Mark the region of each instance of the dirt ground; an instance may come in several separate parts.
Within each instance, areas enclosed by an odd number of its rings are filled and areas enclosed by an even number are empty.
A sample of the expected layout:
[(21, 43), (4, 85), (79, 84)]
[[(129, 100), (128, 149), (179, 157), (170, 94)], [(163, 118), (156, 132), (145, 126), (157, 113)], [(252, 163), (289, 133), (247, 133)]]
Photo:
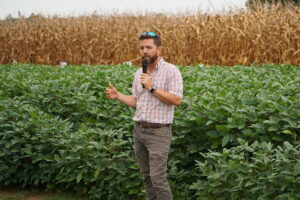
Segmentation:
[(48, 197), (51, 196), (51, 193), (47, 192), (33, 192), (24, 190), (8, 189), (0, 189), (0, 200), (44, 200)]

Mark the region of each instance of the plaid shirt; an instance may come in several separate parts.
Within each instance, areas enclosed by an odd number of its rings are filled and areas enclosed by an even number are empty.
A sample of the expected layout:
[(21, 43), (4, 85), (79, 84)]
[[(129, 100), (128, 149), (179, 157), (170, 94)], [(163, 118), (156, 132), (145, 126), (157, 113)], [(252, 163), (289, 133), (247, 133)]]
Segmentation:
[[(142, 67), (135, 73), (132, 89), (132, 96), (136, 98), (137, 102), (135, 115), (133, 119), (135, 121), (152, 123), (169, 124), (173, 123), (173, 119), (174, 111), (175, 106), (163, 102), (156, 97), (141, 85), (140, 79), (141, 81)], [(176, 66), (166, 62), (161, 58), (154, 70), (150, 75), (152, 82), (156, 87), (161, 89), (174, 95), (182, 97), (183, 95), (183, 82), (182, 77), (180, 72)]]

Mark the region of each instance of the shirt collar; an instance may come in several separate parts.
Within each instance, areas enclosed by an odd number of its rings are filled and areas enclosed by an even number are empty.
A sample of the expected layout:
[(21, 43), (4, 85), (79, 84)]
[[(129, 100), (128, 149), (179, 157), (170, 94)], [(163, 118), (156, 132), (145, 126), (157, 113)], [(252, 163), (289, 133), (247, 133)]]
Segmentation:
[(155, 70), (159, 70), (161, 67), (164, 61), (163, 58), (160, 58), (159, 62), (156, 64)]

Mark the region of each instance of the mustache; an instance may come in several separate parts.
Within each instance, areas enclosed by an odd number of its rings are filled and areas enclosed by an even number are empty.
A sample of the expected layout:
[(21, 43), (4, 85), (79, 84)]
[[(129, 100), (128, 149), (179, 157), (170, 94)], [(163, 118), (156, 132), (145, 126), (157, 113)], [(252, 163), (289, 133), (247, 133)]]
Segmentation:
[(158, 55), (155, 55), (151, 57), (152, 56), (145, 55), (143, 57), (142, 55), (142, 60), (146, 59), (144, 58), (148, 58), (148, 59), (150, 62), (150, 64), (154, 62), (158, 57)]
[(151, 57), (146, 55), (141, 57), (143, 58), (142, 59), (148, 58), (151, 59)]

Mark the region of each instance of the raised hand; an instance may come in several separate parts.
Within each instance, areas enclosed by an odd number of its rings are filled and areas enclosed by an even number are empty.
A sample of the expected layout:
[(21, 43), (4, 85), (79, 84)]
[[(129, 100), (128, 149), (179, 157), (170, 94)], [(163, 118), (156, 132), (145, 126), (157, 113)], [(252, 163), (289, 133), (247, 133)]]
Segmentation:
[(118, 92), (114, 86), (110, 83), (109, 82), (109, 86), (106, 90), (106, 94), (109, 99), (117, 99), (118, 95)]

